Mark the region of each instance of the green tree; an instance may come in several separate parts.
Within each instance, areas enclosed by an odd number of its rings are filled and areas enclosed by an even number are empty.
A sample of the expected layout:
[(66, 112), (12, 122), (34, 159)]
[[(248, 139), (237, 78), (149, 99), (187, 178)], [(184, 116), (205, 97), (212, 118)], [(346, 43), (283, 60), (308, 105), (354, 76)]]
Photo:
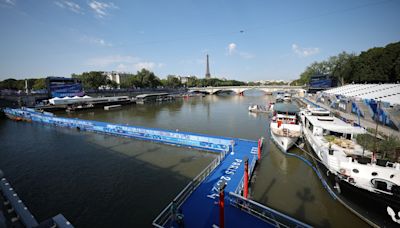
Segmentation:
[(195, 87), (197, 84), (197, 79), (198, 81), (197, 77), (193, 76), (191, 76), (188, 78), (187, 87)]
[(364, 155), (365, 150), (367, 150), (374, 151), (374, 137), (369, 134), (359, 134), (357, 135), (356, 136), (356, 140), (359, 145), (363, 148), (363, 157)]
[(165, 83), (164, 86), (172, 88), (177, 88), (182, 86), (182, 84), (179, 78), (173, 75), (168, 75), (166, 80), (163, 82)]
[(118, 88), (118, 83), (114, 81), (107, 79), (106, 82), (107, 86), (114, 89)]
[(140, 82), (141, 87), (152, 88), (156, 88), (156, 87), (161, 85), (161, 82), (159, 78), (152, 72), (146, 69), (142, 69), (142, 70), (137, 72), (136, 76), (134, 76), (138, 79), (133, 81), (134, 83), (138, 83)]
[(25, 80), (17, 80), (12, 78), (8, 78), (10, 79), (3, 80), (0, 85), (2, 89), (19, 90), (23, 90), (25, 87)]
[(345, 82), (345, 79), (348, 79), (351, 73), (351, 68), (348, 67), (351, 66), (350, 61), (351, 61), (355, 58), (355, 54), (349, 54), (345, 52), (341, 52), (337, 57), (331, 57), (330, 60), (334, 66), (333, 65), (332, 76), (335, 78), (342, 84), (346, 83)]
[(375, 47), (360, 53), (358, 56), (354, 54), (350, 54), (343, 52), (336, 56), (332, 56), (327, 60), (310, 64), (300, 76), (300, 78), (292, 83), (294, 85), (308, 84), (311, 76), (318, 73), (331, 75), (343, 84), (346, 83), (350, 83), (355, 81), (360, 83), (363, 82), (384, 82), (382, 83), (389, 82), (394, 83), (400, 80), (400, 42), (389, 44), (384, 47)]
[(386, 158), (388, 154), (388, 153), (393, 156), (396, 150), (396, 148), (399, 148), (400, 146), (400, 141), (398, 137), (394, 135), (390, 135), (385, 138), (385, 139), (380, 141), (378, 144), (378, 149), (381, 154), (382, 154), (382, 158)]
[(72, 76), (73, 78), (77, 78), (81, 81), (84, 88), (87, 89), (97, 89), (102, 86), (107, 86), (107, 77), (102, 72), (96, 71), (93, 71), (89, 72), (85, 72), (80, 75), (74, 74)]
[(45, 89), (46, 87), (46, 79), (44, 78), (38, 78), (40, 79), (36, 79), (33, 84), (32, 89), (37, 90)]
[(377, 82), (387, 82), (389, 78), (385, 75), (383, 67), (381, 63), (381, 60), (384, 50), (383, 48), (372, 48), (365, 52), (362, 52), (359, 56), (357, 65), (354, 73), (356, 78), (360, 78), (362, 80), (360, 81)]
[(315, 62), (308, 66), (305, 71), (301, 74), (298, 83), (303, 84), (308, 84), (310, 80), (311, 76), (315, 75), (316, 74), (328, 74), (330, 73), (329, 69), (330, 67), (327, 63), (326, 61), (322, 62)]

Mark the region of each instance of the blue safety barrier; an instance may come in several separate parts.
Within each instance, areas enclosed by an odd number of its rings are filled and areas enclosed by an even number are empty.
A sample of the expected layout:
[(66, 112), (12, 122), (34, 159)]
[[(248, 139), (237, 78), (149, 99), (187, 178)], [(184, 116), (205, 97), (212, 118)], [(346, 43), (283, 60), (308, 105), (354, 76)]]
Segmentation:
[(200, 134), (167, 130), (117, 124), (95, 121), (58, 117), (28, 109), (12, 109), (8, 108), (3, 111), (9, 115), (24, 118), (22, 119), (36, 122), (81, 130), (121, 136), (153, 141), (170, 144), (211, 151), (220, 153), (221, 152), (231, 151), (235, 142), (233, 138), (222, 137)]

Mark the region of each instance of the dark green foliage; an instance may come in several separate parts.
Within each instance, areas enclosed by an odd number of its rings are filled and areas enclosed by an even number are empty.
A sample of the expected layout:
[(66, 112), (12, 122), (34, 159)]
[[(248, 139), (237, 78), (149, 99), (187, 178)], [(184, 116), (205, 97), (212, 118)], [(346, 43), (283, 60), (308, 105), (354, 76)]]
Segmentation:
[(168, 74), (167, 79), (163, 79), (162, 82), (163, 86), (171, 88), (177, 88), (182, 86), (181, 82), (179, 78), (173, 75), (169, 75)]
[(149, 71), (145, 69), (143, 69), (137, 73), (136, 76), (141, 83), (141, 86), (138, 87), (152, 88), (156, 88), (156, 87), (161, 85), (161, 81), (160, 80), (154, 73)]
[(360, 55), (350, 54), (343, 52), (336, 56), (330, 57), (327, 61), (315, 62), (308, 66), (304, 72), (300, 75), (300, 79), (293, 82), (293, 85), (299, 85), (308, 84), (310, 77), (315, 74), (319, 73), (332, 75), (341, 84), (356, 82), (361, 83), (367, 82), (376, 83), (380, 82), (385, 83), (395, 83), (400, 80), (400, 42), (389, 44), (385, 47), (375, 47), (363, 52)]
[[(20, 90), (24, 90), (25, 88), (25, 79), (22, 79), (18, 80), (10, 78), (3, 81), (0, 81), (0, 89)], [(37, 90), (46, 88), (45, 82), (45, 78), (41, 78), (37, 79), (27, 79), (28, 88), (31, 89)]]
[(385, 159), (389, 158), (389, 159), (393, 160), (396, 156), (395, 151), (396, 153), (396, 149), (400, 148), (400, 140), (397, 136), (393, 135), (385, 136), (386, 135), (381, 136), (381, 139), (376, 139), (373, 135), (369, 134), (360, 134), (355, 137), (357, 138), (356, 139), (357, 143), (363, 147), (363, 150), (367, 150), (376, 152), (380, 153), (382, 158)]
[(21, 90), (24, 89), (25, 85), (25, 80), (18, 80), (10, 78), (11, 79), (7, 79), (1, 82), (0, 83), (0, 88), (3, 89)]
[(375, 137), (369, 134), (358, 134), (360, 135), (356, 135), (356, 140), (359, 145), (363, 148), (363, 154), (364, 156), (364, 151), (367, 150), (373, 151), (375, 150), (374, 145)]
[(199, 87), (216, 86), (239, 86), (246, 85), (246, 83), (240, 81), (232, 80), (223, 80), (215, 78), (210, 78), (212, 79), (197, 79), (196, 82), (196, 86)]
[(92, 72), (85, 72), (80, 75), (73, 74), (72, 76), (73, 78), (77, 78), (81, 81), (84, 88), (87, 89), (97, 89), (101, 86), (106, 86), (107, 84), (107, 79), (106, 75), (103, 75), (102, 72), (94, 71), (90, 71)]
[(188, 78), (187, 87), (195, 87), (198, 79), (196, 78), (198, 77), (192, 76), (191, 76)]
[(36, 79), (32, 85), (32, 89), (35, 90), (46, 89), (46, 79), (44, 78), (38, 78), (40, 79)]
[(382, 140), (378, 143), (377, 148), (378, 146), (378, 152), (380, 152), (382, 157), (382, 158), (386, 159), (387, 158), (391, 158), (393, 159), (396, 155), (395, 156), (396, 149), (400, 148), (400, 140), (397, 136), (393, 135), (389, 135), (384, 138), (384, 140)]
[[(155, 88), (161, 85), (161, 81), (154, 73), (149, 71), (145, 69), (141, 69), (143, 70), (137, 72), (137, 74), (132, 74), (125, 77), (121, 84), (121, 88), (134, 88), (132, 87), (141, 88)], [(117, 88), (118, 84), (116, 82), (109, 80), (102, 72), (93, 71), (89, 72), (85, 72), (80, 75), (74, 74), (71, 76), (74, 78), (78, 78), (82, 82), (84, 89), (98, 89), (99, 87), (106, 86), (112, 88)]]

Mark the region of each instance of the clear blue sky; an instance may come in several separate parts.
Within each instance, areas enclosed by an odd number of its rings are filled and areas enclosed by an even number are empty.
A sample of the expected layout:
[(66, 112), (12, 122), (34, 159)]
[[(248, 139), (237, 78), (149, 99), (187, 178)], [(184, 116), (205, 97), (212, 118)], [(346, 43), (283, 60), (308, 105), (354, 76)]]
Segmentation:
[(95, 70), (115, 70), (129, 72), (135, 72), (143, 67), (150, 69), (162, 78), (169, 74), (205, 76), (205, 56), (207, 52), (210, 56), (211, 75), (244, 81), (276, 79), (296, 79), (306, 66), (315, 61), (320, 61), (344, 51), (357, 53), (372, 47), (386, 45), (400, 40), (400, 1), (356, 0), (317, 0), (291, 1), (277, 0), (273, 1), (261, 0), (240, 1), (224, 0), (145, 0), (141, 1), (45, 0), (0, 0), (0, 81), (9, 77), (26, 78), (50, 76), (69, 76), (73, 73)]

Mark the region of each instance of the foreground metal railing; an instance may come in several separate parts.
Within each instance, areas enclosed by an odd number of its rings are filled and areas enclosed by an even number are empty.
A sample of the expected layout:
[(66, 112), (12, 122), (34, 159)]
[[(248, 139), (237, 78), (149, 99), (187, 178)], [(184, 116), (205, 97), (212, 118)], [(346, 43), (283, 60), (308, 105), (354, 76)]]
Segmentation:
[[(2, 215), (2, 207), (4, 207), (4, 211), (9, 223), (11, 224), (10, 227), (39, 227), (46, 228), (51, 227), (68, 228), (72, 228), (74, 227), (61, 213), (49, 219), (39, 223), (19, 197), (9, 182), (3, 177), (4, 175), (0, 169), (0, 202), (2, 206), (0, 206), (0, 215)], [(1, 221), (0, 222), (0, 227), (3, 227)]]
[(303, 227), (307, 228), (311, 227), (311, 226), (299, 221), (284, 214), (254, 201), (247, 199), (236, 193), (230, 192), (229, 195), (229, 201), (231, 205), (241, 210), (259, 218), (272, 225), (278, 227)]
[(198, 175), (190, 182), (189, 182), (183, 190), (174, 198), (172, 202), (168, 204), (166, 208), (154, 219), (152, 225), (160, 228), (164, 227), (167, 223), (172, 217), (172, 212), (175, 206), (176, 207), (180, 207), (184, 202), (190, 195), (200, 184), (203, 180), (207, 178), (212, 171), (220, 164), (225, 157), (226, 155), (229, 151), (224, 151), (215, 159)]

